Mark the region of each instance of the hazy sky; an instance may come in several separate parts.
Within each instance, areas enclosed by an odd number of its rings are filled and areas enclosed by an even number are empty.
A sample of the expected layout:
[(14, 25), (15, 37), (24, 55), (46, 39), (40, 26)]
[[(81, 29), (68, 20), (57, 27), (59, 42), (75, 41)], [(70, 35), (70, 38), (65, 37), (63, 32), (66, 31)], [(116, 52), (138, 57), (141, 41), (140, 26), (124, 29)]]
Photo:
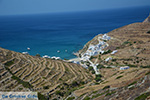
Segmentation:
[(43, 13), (64, 12), (77, 11), (97, 10), (106, 9), (117, 8), (126, 7), (141, 6), (145, 6), (150, 5), (150, 0), (0, 0), (0, 15), (8, 15), (25, 14)]

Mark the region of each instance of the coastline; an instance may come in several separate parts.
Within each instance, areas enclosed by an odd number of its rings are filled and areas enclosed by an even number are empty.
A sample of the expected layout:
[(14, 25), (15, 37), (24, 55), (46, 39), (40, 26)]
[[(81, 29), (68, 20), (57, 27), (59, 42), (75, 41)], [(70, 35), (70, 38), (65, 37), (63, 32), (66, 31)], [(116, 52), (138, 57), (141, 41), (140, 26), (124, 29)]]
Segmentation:
[[(0, 27), (1, 25), (0, 33), (1, 47), (4, 48), (18, 52), (24, 52), (26, 51), (26, 47), (30, 47), (31, 49), (29, 53), (29, 54), (35, 56), (33, 55), (40, 54), (41, 56), (45, 55), (54, 56), (60, 56), (63, 60), (64, 58), (69, 59), (75, 57), (79, 55), (74, 56), (72, 53), (77, 51), (81, 49), (81, 46), (84, 46), (87, 41), (92, 39), (95, 36), (100, 33), (106, 33), (112, 30), (122, 26), (127, 25), (134, 22), (138, 22), (142, 21), (145, 17), (146, 16), (147, 18), (147, 8), (143, 7), (139, 12), (139, 8), (134, 9), (130, 9), (130, 12), (128, 9), (120, 10), (115, 10), (110, 13), (109, 9), (105, 13), (101, 11), (94, 12), (91, 14), (90, 12), (85, 14), (73, 14), (78, 16), (72, 16), (72, 14), (63, 15), (63, 19), (60, 19), (61, 15), (53, 15), (53, 18), (49, 15), (44, 15), (40, 16), (40, 21), (38, 16), (31, 16), (24, 17), (24, 20), (18, 20), (22, 18), (20, 17), (15, 17), (15, 15), (12, 19), (11, 15), (9, 18), (0, 18)], [(56, 50), (60, 50), (59, 54)], [(116, 17), (113, 17), (114, 13)], [(122, 15), (126, 13), (126, 16)], [(90, 17), (87, 17), (87, 15), (90, 15)], [(18, 24), (15, 24), (17, 20)], [(65, 50), (69, 50), (66, 53)], [(32, 20), (32, 23), (29, 21)], [(132, 15), (132, 19), (130, 18)], [(48, 23), (51, 22), (53, 23)], [(28, 26), (30, 27), (25, 27)]]

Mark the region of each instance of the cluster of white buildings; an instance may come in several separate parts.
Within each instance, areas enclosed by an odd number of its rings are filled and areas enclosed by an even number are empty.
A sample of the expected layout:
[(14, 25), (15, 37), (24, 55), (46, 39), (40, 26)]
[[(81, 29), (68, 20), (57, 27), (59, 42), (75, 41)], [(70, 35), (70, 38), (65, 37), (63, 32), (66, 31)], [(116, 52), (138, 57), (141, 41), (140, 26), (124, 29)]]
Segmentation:
[[(102, 49), (106, 47), (106, 45), (105, 45), (106, 43), (102, 41), (99, 41), (99, 43), (97, 45), (90, 45), (87, 51), (83, 54), (83, 58), (84, 56), (95, 56), (95, 55), (98, 55), (99, 53), (103, 53), (104, 51)], [(105, 46), (104, 45), (105, 45)]]
[(60, 60), (62, 58), (54, 56), (51, 57), (47, 55), (43, 55), (45, 56), (42, 56), (42, 58), (49, 58), (57, 60)]
[(101, 40), (110, 40), (111, 38), (106, 34), (105, 34), (101, 37), (100, 35), (98, 38), (99, 43), (95, 45), (90, 45), (86, 52), (83, 54), (81, 54), (82, 59), (86, 60), (90, 58), (92, 56), (93, 56), (97, 55), (101, 53), (102, 55), (104, 52), (104, 50), (103, 49), (107, 47), (108, 46), (110, 46), (105, 42)]
[[(99, 54), (103, 54), (105, 51), (103, 49), (109, 46), (106, 42), (102, 41), (105, 40), (109, 40), (112, 38), (110, 37), (106, 34), (102, 35), (104, 36), (99, 36), (98, 39), (99, 43), (95, 45), (90, 45), (86, 52), (83, 54), (81, 54), (81, 56), (80, 60), (84, 62), (88, 61), (89, 62), (90, 62), (90, 66), (92, 66), (96, 74), (99, 74), (99, 70), (97, 69), (97, 65), (99, 64), (95, 64), (89, 60), (91, 59), (89, 58), (92, 56), (98, 55)], [(80, 63), (82, 66), (86, 68), (88, 67), (84, 64), (82, 64)], [(73, 62), (75, 63), (79, 63), (80, 62)]]

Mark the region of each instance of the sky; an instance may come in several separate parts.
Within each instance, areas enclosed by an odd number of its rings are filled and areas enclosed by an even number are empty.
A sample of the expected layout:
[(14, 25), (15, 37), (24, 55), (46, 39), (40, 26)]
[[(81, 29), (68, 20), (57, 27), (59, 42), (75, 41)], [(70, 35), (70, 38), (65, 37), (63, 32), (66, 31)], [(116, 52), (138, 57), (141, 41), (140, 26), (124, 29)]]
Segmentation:
[(98, 10), (107, 9), (122, 8), (127, 7), (144, 6), (150, 6), (150, 0), (0, 0), (0, 15), (14, 15), (31, 14), (49, 13), (67, 12), (80, 11)]

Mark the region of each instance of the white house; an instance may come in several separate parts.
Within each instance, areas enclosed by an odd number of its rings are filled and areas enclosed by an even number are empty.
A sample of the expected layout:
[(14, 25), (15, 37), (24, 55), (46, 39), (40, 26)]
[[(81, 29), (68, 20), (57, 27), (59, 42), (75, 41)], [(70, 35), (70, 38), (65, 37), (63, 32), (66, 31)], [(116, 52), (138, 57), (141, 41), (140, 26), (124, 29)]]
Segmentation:
[(118, 50), (115, 50), (110, 53), (113, 54), (114, 54), (118, 52)]
[(62, 59), (59, 57), (54, 58), (57, 60)]
[(101, 55), (102, 54), (106, 51), (100, 51)]
[(107, 62), (113, 58), (111, 57), (108, 57), (108, 58), (104, 60)]
[(125, 67), (120, 67), (120, 70), (124, 70), (129, 69), (129, 66), (123, 66)]
[(91, 57), (89, 56), (85, 56), (81, 58), (82, 61), (86, 61)]
[(26, 52), (22, 52), (22, 54), (25, 54), (26, 55), (30, 53)]
[(94, 50), (95, 46), (94, 45), (90, 45), (88, 49), (89, 50)]
[(45, 56), (42, 56), (42, 58), (49, 58), (51, 57), (47, 55), (43, 55)]
[(102, 37), (103, 40), (110, 40), (112, 38), (110, 37), (106, 34), (105, 33)]

